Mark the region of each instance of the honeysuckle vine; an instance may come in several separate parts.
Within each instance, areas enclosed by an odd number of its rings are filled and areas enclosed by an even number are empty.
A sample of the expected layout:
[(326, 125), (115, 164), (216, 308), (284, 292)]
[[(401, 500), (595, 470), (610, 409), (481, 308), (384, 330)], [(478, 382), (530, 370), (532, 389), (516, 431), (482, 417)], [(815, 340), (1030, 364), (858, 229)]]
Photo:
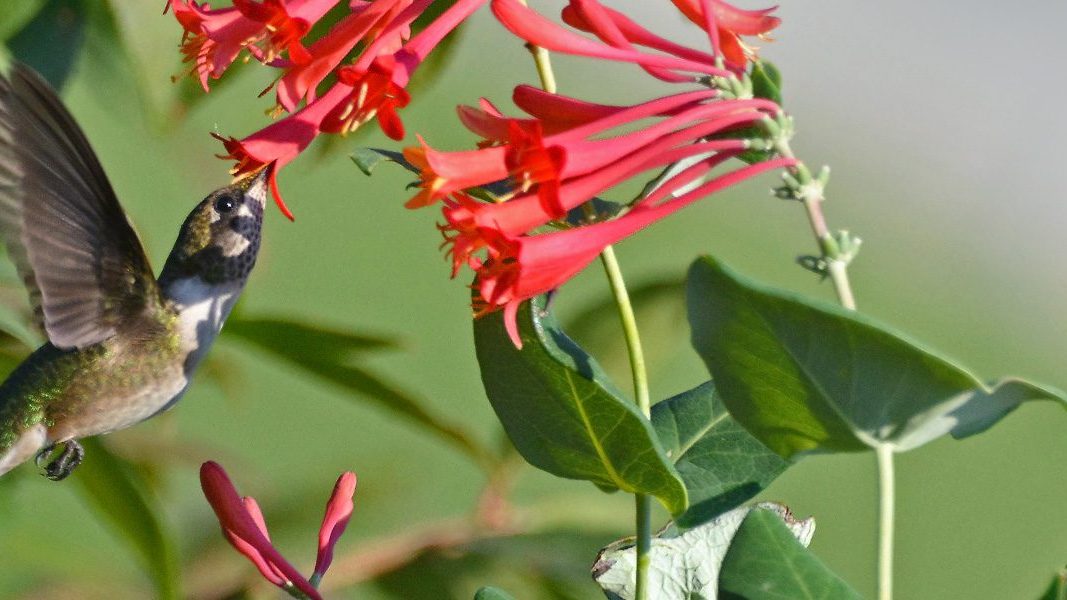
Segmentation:
[[(821, 253), (802, 264), (832, 279), (842, 306), (856, 308), (846, 270), (860, 243), (845, 232), (831, 233), (821, 212), (828, 169), (814, 173), (795, 156), (790, 145), (794, 125), (774, 96), (757, 92), (753, 77), (761, 66), (750, 38), (764, 38), (781, 23), (773, 9), (743, 10), (721, 0), (672, 0), (675, 8), (706, 35), (707, 48), (688, 47), (664, 38), (623, 13), (593, 0), (570, 0), (556, 23), (519, 0), (489, 0), (495, 19), (531, 49), (543, 89), (519, 85), (511, 97), (524, 116), (507, 116), (488, 99), (457, 108), (460, 123), (480, 138), (477, 149), (442, 152), (422, 137), (402, 154), (419, 175), (417, 191), (405, 204), (411, 209), (440, 205), (443, 222), (439, 227), (454, 278), (466, 267), (474, 273), (472, 308), (476, 318), (502, 310), (506, 330), (516, 348), (524, 346), (516, 319), (520, 306), (532, 298), (558, 289), (599, 256), (616, 302), (630, 359), (635, 400), (646, 420), (650, 417), (651, 403), (637, 323), (612, 245), (714, 193), (771, 171), (784, 172), (777, 196), (803, 203)], [(433, 0), (379, 0), (346, 4), (321, 0), (236, 0), (232, 8), (213, 9), (192, 0), (171, 0), (170, 6), (186, 34), (181, 49), (205, 92), (242, 53), (278, 71), (273, 113), (283, 118), (243, 138), (214, 134), (221, 142), (238, 178), (273, 162), (275, 174), (293, 161), (322, 133), (346, 134), (376, 119), (384, 134), (397, 141), (407, 135), (398, 111), (412, 103), (407, 87), (413, 73), (441, 41), (487, 0), (458, 0), (413, 37), (410, 28)], [(632, 64), (673, 89), (671, 93), (631, 105), (609, 105), (558, 94), (548, 52)], [(273, 583), (315, 597), (310, 586), (262, 545), (267, 536), (254, 502), (245, 502), (247, 515), (260, 526), (243, 537), (227, 534)], [(635, 598), (646, 599), (651, 532), (650, 496), (636, 494), (637, 554)], [(602, 214), (591, 202), (617, 185), (660, 172), (638, 197)], [(891, 503), (883, 493), (883, 597), (888, 597)], [(306, 40), (314, 24), (332, 10), (348, 11), (318, 40)], [(227, 532), (249, 528), (232, 501), (222, 503), (234, 524)], [(273, 178), (270, 187), (280, 211), (292, 219)], [(883, 473), (891, 473), (891, 464), (879, 453)], [(211, 482), (226, 479), (206, 466)], [(311, 584), (325, 571), (317, 566)]]

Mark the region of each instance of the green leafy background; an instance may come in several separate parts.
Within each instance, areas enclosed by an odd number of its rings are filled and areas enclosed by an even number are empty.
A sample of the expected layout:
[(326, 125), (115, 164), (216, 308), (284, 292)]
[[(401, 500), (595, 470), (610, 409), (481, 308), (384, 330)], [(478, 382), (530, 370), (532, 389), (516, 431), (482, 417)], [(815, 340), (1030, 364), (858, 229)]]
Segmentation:
[[(495, 463), (504, 436), (481, 389), (463, 281), (448, 282), (432, 211), (410, 212), (401, 207), (410, 173), (384, 167), (367, 179), (346, 156), (359, 146), (391, 147), (381, 134), (370, 132), (331, 142), (328, 154), (314, 150), (284, 171), (280, 180), (297, 222), (269, 213), (261, 259), (240, 308), (242, 317), (300, 324), (277, 332), (277, 346), (292, 348), (310, 327), (355, 335), (352, 352), (308, 356), (304, 365), (263, 345), (255, 326), (224, 333), (195, 385), (174, 412), (103, 440), (117, 464), (93, 447), (85, 469), (63, 485), (46, 481), (27, 467), (0, 482), (0, 597), (143, 598), (174, 588), (145, 574), (140, 566), (180, 564), (182, 595), (219, 598), (256, 582), (254, 570), (224, 544), (197, 484), (196, 467), (209, 458), (226, 465), (242, 492), (258, 498), (279, 548), (307, 571), (324, 500), (341, 469), (358, 471), (357, 510), (337, 553), (374, 551), (373, 539), (470, 512), (487, 477), (479, 466)], [(991, 2), (940, 6), (914, 0), (877, 4), (824, 0), (815, 8), (787, 2), (780, 11), (786, 23), (762, 50), (783, 72), (785, 102), (798, 118), (800, 155), (835, 168), (827, 210), (832, 226), (849, 227), (866, 241), (852, 271), (861, 309), (984, 374), (1012, 373), (1067, 388), (1063, 372), (1065, 292), (1061, 147), (1067, 125), (1056, 108), (1065, 91), (1056, 60), (1067, 53), (1058, 29), (1065, 7), (1036, 0), (1007, 13)], [(179, 71), (177, 26), (153, 1), (48, 2), (60, 25), (85, 34), (79, 48), (47, 43), (53, 31), (11, 40), (8, 46), (70, 78), (63, 94), (87, 132), (158, 267), (189, 207), (228, 179), (210, 130), (240, 137), (262, 126), (268, 102), (255, 99), (272, 75), (254, 65), (238, 66), (205, 98), (189, 80), (169, 83)], [(1060, 509), (1067, 494), (1067, 415), (1051, 402), (1025, 405), (987, 433), (962, 441), (942, 439), (899, 458), (898, 582), (899, 597), (1035, 598), (1067, 558), (1067, 524)], [(794, 255), (813, 251), (801, 208), (768, 197), (769, 177), (692, 208), (619, 246), (620, 261), (632, 286), (650, 290), (636, 308), (649, 351), (654, 398), (671, 397), (707, 381), (706, 368), (690, 349), (680, 282), (693, 257), (710, 252), (755, 279), (828, 300), (832, 290), (792, 263)], [(459, 554), (431, 551), (330, 598), (468, 598), (490, 583), (520, 598), (602, 598), (587, 573), (598, 549), (630, 529), (631, 498), (525, 468), (515, 472), (515, 504), (536, 518), (521, 535), (470, 541)], [(761, 493), (819, 521), (812, 552), (865, 597), (873, 592), (875, 479), (871, 454), (805, 457)], [(536, 83), (527, 53), (482, 12), (453, 46), (452, 65), (419, 78), (404, 122), (436, 146), (459, 150), (472, 143), (453, 116), (452, 104), (488, 96), (503, 106), (515, 82)], [(602, 276), (591, 269), (555, 300), (564, 328), (598, 359), (620, 389), (629, 389), (614, 314), (592, 310), (608, 292)], [(633, 68), (557, 58), (561, 90), (583, 97), (618, 102), (666, 92)], [(668, 4), (629, 3), (637, 20), (679, 30), (682, 40), (701, 43)], [(78, 477), (110, 480), (126, 501), (101, 512)], [(0, 7), (0, 36), (11, 36), (20, 18), (11, 0)], [(135, 535), (117, 536), (109, 521), (120, 510), (138, 527)], [(26, 350), (9, 341), (0, 356), (4, 362)], [(340, 559), (325, 584), (350, 574)], [(20, 292), (5, 285), (0, 292), (15, 305)]]

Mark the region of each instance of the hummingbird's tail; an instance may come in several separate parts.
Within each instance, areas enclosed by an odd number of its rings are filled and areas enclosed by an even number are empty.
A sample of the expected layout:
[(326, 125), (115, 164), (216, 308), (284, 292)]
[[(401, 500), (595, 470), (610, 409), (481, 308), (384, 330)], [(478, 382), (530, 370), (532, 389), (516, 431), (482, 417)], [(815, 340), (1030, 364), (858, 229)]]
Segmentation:
[(48, 433), (46, 427), (42, 424), (37, 424), (21, 434), (10, 448), (0, 456), (0, 476), (33, 457), (46, 446)]

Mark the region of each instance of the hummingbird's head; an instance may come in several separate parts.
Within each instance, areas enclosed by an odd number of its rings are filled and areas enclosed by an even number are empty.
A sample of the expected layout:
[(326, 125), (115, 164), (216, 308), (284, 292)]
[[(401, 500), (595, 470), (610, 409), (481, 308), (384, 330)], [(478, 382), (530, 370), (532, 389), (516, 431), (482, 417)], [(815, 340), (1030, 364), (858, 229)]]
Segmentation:
[(160, 283), (164, 285), (177, 279), (198, 276), (207, 283), (214, 284), (245, 281), (254, 266), (259, 247), (268, 183), (272, 166), (268, 166), (257, 173), (216, 191), (207, 196), (186, 218), (174, 247), (160, 275)]

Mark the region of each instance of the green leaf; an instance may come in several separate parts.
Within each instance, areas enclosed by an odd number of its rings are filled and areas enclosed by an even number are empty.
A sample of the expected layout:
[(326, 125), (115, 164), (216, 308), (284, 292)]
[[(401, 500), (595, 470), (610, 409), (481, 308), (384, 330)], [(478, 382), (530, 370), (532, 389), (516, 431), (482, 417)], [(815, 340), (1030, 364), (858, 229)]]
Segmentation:
[(44, 6), (44, 0), (4, 0), (0, 5), (0, 42), (6, 40), (24, 27)]
[(38, 11), (32, 20), (6, 43), (14, 57), (35, 69), (57, 90), (61, 88), (71, 73), (75, 61), (85, 39), (85, 20), (91, 4), (78, 0), (49, 0), (45, 6)]
[(843, 580), (831, 571), (799, 541), (791, 525), (791, 514), (779, 515), (769, 511), (752, 511), (737, 531), (722, 564), (719, 585), (720, 591), (750, 600), (858, 600), (862, 597)]
[(282, 319), (255, 319), (234, 315), (227, 321), (225, 332), (229, 335), (238, 337), (293, 365), (306, 370), (351, 392), (358, 394), (397, 414), (426, 428), (458, 446), (481, 465), (489, 465), (493, 460), (490, 453), (461, 429), (430, 413), (420, 402), (398, 387), (368, 370), (352, 365), (353, 359), (368, 351), (396, 347), (395, 342), (383, 338), (366, 336), (351, 332)]
[(180, 599), (180, 562), (174, 538), (168, 530), (157, 501), (148, 492), (148, 487), (142, 476), (128, 463), (111, 452), (94, 437), (82, 441), (86, 451), (86, 458), (72, 477), (89, 503), (98, 511), (116, 534), (128, 541), (144, 565), (156, 588), (157, 597), (167, 599)]
[(754, 63), (751, 73), (753, 88), (753, 93), (755, 97), (768, 99), (778, 104), (782, 103), (781, 89), (782, 83), (780, 71), (770, 61), (759, 60)]
[[(718, 596), (721, 573), (725, 572), (723, 563), (744, 523), (759, 514), (777, 522), (798, 547), (807, 546), (814, 532), (814, 520), (795, 521), (786, 507), (773, 503), (762, 503), (754, 506), (734, 509), (699, 527), (682, 532), (671, 526), (658, 533), (651, 542), (648, 576), (649, 597), (666, 600), (715, 600)], [(617, 541), (601, 550), (592, 569), (594, 578), (611, 600), (632, 600), (635, 596), (636, 554), (632, 537)]]
[(658, 437), (685, 483), (688, 493), (690, 508), (675, 520), (680, 527), (694, 527), (752, 498), (788, 467), (789, 463), (770, 450), (750, 434), (730, 416), (710, 381), (695, 388), (656, 404), (652, 408), (652, 422)]
[(473, 600), (514, 600), (513, 596), (498, 588), (488, 586), (480, 588), (475, 594)]
[(1039, 600), (1067, 600), (1067, 569), (1064, 569), (1055, 575), (1052, 582), (1046, 590), (1041, 596)]
[(371, 176), (374, 168), (384, 161), (391, 161), (396, 163), (411, 171), (418, 173), (420, 171), (404, 159), (401, 153), (380, 149), (365, 147), (360, 147), (354, 151), (350, 158), (365, 175)]
[(817, 302), (751, 282), (709, 257), (698, 259), (690, 269), (688, 287), (689, 318), (694, 347), (705, 362), (730, 413), (761, 441), (784, 457), (811, 451), (859, 451), (885, 444), (900, 452), (918, 447), (948, 432), (958, 438), (984, 431), (1027, 399), (1067, 400), (1062, 391), (1011, 378), (986, 385), (959, 366), (863, 316), (827, 303)]
[(680, 514), (687, 506), (685, 487), (677, 472), (664, 453), (647, 419), (617, 392), (594, 359), (584, 352), (560, 330), (543, 297), (521, 304), (517, 317), (523, 347), (521, 351), (514, 347), (505, 329), (503, 313), (499, 311), (474, 320), (475, 346), (485, 389), (493, 408), (515, 446), (529, 463), (556, 476), (587, 480), (602, 486), (655, 496), (674, 514)]

